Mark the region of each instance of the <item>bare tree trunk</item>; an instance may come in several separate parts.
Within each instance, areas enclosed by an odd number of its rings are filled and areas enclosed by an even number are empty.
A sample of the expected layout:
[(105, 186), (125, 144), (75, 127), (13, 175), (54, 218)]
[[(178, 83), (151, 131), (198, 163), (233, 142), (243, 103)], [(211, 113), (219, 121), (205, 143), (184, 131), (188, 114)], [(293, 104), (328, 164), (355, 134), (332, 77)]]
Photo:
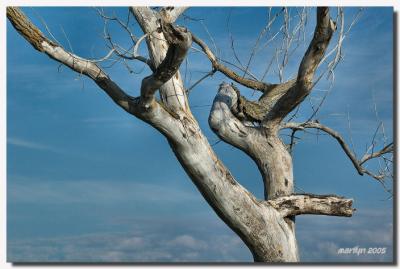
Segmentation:
[[(129, 96), (100, 69), (95, 63), (76, 56), (49, 40), (33, 25), (29, 21), (18, 8), (7, 7), (7, 17), (20, 34), (37, 49), (74, 70), (93, 79), (101, 89), (126, 111), (148, 123), (164, 135), (180, 163), (208, 203), (225, 223), (238, 234), (251, 251), (256, 262), (298, 262), (299, 258), (295, 234), (294, 216), (301, 214), (318, 214), (344, 216), (352, 216), (352, 200), (335, 196), (297, 195), (293, 194), (293, 182), (292, 159), (285, 146), (278, 136), (281, 121), (309, 92), (314, 70), (330, 39), (328, 28), (330, 24), (327, 8), (318, 9), (318, 24), (315, 36), (304, 58), (299, 72), (298, 83), (291, 82), (274, 88), (278, 93), (268, 93), (278, 98), (271, 98), (264, 113), (266, 116), (260, 127), (249, 126), (244, 119), (239, 119), (240, 110), (238, 106), (240, 96), (231, 85), (222, 84), (214, 101), (210, 114), (209, 123), (214, 132), (225, 141), (247, 153), (256, 163), (262, 175), (265, 185), (265, 200), (258, 200), (234, 179), (230, 172), (217, 157), (190, 111), (186, 94), (178, 69), (191, 45), (193, 35), (185, 29), (170, 24), (186, 9), (182, 8), (163, 9), (160, 13), (146, 7), (132, 7), (131, 10), (147, 37), (147, 43), (154, 69), (154, 73), (142, 80), (141, 95), (136, 98)], [(159, 89), (162, 102), (156, 101), (154, 94)], [(326, 33), (326, 40), (320, 37)], [(323, 32), (319, 31), (321, 23)]]
[[(249, 210), (259, 203), (256, 199), (235, 181), (230, 173), (217, 158), (187, 106), (187, 100), (181, 77), (178, 71), (175, 76), (160, 88), (160, 94), (165, 105), (175, 112), (179, 110), (179, 116), (183, 118), (183, 128), (188, 131), (183, 140), (173, 136), (168, 139), (173, 151), (187, 173), (208, 202), (219, 216), (239, 235), (250, 249), (256, 261), (298, 261), (298, 256), (293, 227), (286, 224), (283, 219), (270, 221), (268, 215), (256, 210)], [(156, 31), (160, 26), (160, 20), (162, 16), (166, 17), (167, 12), (158, 14), (145, 7), (132, 7), (131, 9), (144, 32), (148, 35), (147, 42), (151, 57), (156, 67), (161, 63), (169, 46), (164, 40), (163, 34)], [(265, 152), (270, 151), (269, 147), (257, 152), (261, 156), (259, 166), (267, 183), (266, 187), (271, 197), (292, 193), (292, 177), (291, 166), (281, 166), (279, 160), (284, 160), (279, 155), (278, 160), (272, 156), (265, 161)], [(283, 189), (279, 180), (283, 174), (289, 181)], [(230, 186), (215, 184), (215, 179), (219, 179)], [(274, 140), (271, 136), (271, 142), (276, 143), (280, 139)], [(229, 192), (234, 189), (238, 189), (239, 193)], [(278, 148), (275, 155), (283, 153)], [(248, 197), (245, 201), (240, 201), (242, 197)], [(279, 215), (272, 217), (278, 219)]]
[[(292, 161), (290, 156), (275, 130), (260, 129), (244, 125), (234, 114), (235, 106), (238, 102), (238, 94), (230, 84), (222, 83), (218, 93), (214, 100), (209, 119), (210, 126), (219, 137), (226, 142), (246, 152), (256, 163), (261, 173), (264, 183), (264, 192), (266, 200), (293, 194), (293, 182)], [(270, 229), (266, 227), (269, 233), (273, 233), (277, 235), (281, 234), (281, 242), (286, 242), (290, 247), (290, 261), (298, 261), (298, 253), (295, 235), (294, 218), (284, 218), (286, 228), (284, 234), (279, 233), (279, 231)], [(255, 261), (265, 261), (266, 255), (259, 254), (254, 256)]]

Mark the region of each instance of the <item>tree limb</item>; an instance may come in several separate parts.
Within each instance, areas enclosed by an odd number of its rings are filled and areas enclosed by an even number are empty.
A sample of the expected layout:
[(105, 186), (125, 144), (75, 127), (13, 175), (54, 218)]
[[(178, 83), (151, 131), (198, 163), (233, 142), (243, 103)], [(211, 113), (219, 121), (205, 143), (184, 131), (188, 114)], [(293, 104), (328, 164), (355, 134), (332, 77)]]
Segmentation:
[(296, 87), (293, 87), (277, 101), (267, 119), (270, 124), (275, 124), (283, 120), (283, 118), (302, 102), (307, 95), (312, 91), (313, 81), (314, 74), (328, 46), (333, 33), (336, 29), (335, 23), (330, 19), (328, 7), (317, 7), (317, 22), (313, 38), (300, 64), (297, 77)]
[(383, 148), (380, 150), (376, 152), (374, 152), (370, 154), (365, 154), (361, 159), (359, 162), (360, 164), (361, 165), (371, 159), (379, 157), (387, 153), (393, 153), (394, 149), (394, 145), (392, 141), (391, 143), (387, 145)]
[(347, 144), (341, 135), (336, 131), (318, 122), (310, 121), (311, 122), (299, 123), (291, 122), (285, 123), (281, 125), (281, 129), (303, 130), (307, 128), (312, 128), (321, 130), (328, 134), (337, 140), (340, 145), (345, 153), (349, 158), (359, 174), (362, 175), (367, 174), (380, 181), (383, 178), (382, 175), (376, 175), (372, 173), (366, 169), (362, 166), (365, 162), (374, 158), (380, 157), (383, 155), (394, 151), (394, 147), (393, 143), (391, 143), (380, 150), (376, 152), (370, 154), (366, 154), (361, 160), (358, 160), (354, 153)]
[(294, 194), (289, 196), (285, 196), (262, 202), (265, 204), (271, 206), (277, 210), (285, 217), (290, 216), (294, 216), (304, 214), (325, 215), (334, 216), (351, 217), (355, 209), (352, 208), (353, 199), (348, 199), (334, 195), (324, 195), (302, 194)]
[(160, 14), (163, 18), (165, 22), (170, 23), (172, 23), (176, 21), (179, 16), (185, 12), (188, 8), (189, 7), (182, 7), (184, 6), (176, 7), (171, 6), (167, 7), (163, 7), (160, 11)]

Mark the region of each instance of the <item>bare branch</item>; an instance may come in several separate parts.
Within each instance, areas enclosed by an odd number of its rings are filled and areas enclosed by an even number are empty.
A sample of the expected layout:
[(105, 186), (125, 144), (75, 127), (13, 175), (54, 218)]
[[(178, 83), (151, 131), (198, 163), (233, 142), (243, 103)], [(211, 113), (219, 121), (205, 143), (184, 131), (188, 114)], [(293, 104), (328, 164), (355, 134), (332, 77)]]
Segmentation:
[(271, 90), (277, 86), (276, 84), (270, 84), (255, 80), (242, 77), (226, 66), (219, 62), (218, 58), (214, 54), (211, 50), (201, 39), (194, 35), (192, 35), (193, 41), (199, 45), (203, 51), (207, 56), (211, 62), (212, 66), (217, 70), (221, 72), (228, 77), (233, 80), (242, 85), (262, 92), (266, 92)]
[[(259, 45), (259, 43), (261, 39), (270, 28), (273, 23), (276, 19), (282, 12), (285, 8), (283, 8), (278, 12), (271, 18), (269, 18), (267, 25), (263, 28), (258, 37), (256, 41), (250, 54), (250, 56), (246, 65), (245, 71), (244, 72), (243, 77), (245, 77), (250, 66), (251, 62), (253, 58), (254, 57)], [(271, 12), (271, 9), (270, 10)]]
[(389, 153), (393, 153), (394, 149), (394, 145), (393, 142), (392, 142), (380, 150), (376, 152), (374, 152), (370, 154), (366, 154), (362, 157), (360, 161), (360, 165), (361, 165), (371, 159), (375, 158), (380, 157), (385, 154)]
[(132, 32), (129, 26), (129, 23), (130, 13), (128, 10), (128, 15), (127, 22), (125, 23), (120, 20), (117, 16), (112, 16), (112, 17), (105, 15), (105, 14), (102, 9), (101, 11), (100, 9), (95, 7), (95, 9), (101, 17), (105, 20), (115, 21), (126, 31), (130, 38), (133, 44), (137, 42), (137, 38)]
[(155, 68), (152, 62), (148, 59), (140, 55), (139, 55), (137, 51), (142, 41), (146, 38), (147, 34), (144, 35), (138, 39), (135, 45), (133, 50), (133, 54), (131, 58), (133, 59), (137, 59), (143, 62), (144, 62), (149, 65), (152, 70), (154, 71)]
[(313, 38), (303, 58), (298, 71), (296, 87), (294, 87), (287, 92), (275, 105), (268, 117), (269, 124), (275, 124), (280, 122), (289, 113), (303, 101), (306, 96), (310, 93), (313, 85), (313, 79), (315, 71), (325, 52), (333, 33), (336, 29), (335, 23), (330, 19), (329, 12), (329, 8), (325, 7), (317, 7), (317, 24), (315, 29)]
[(190, 93), (193, 89), (195, 87), (199, 84), (204, 80), (209, 77), (214, 75), (216, 71), (215, 69), (214, 69), (209, 72), (208, 72), (202, 77), (198, 80), (191, 86), (187, 89), (187, 92)]
[(168, 23), (172, 23), (176, 21), (179, 16), (185, 12), (188, 8), (189, 7), (182, 7), (184, 6), (178, 7), (168, 6), (170, 7), (165, 7), (161, 9), (159, 13), (163, 17), (164, 21)]
[[(125, 59), (130, 60), (138, 60), (148, 65), (153, 72), (155, 69), (151, 61), (143, 56), (137, 54), (137, 48), (142, 40), (137, 38), (131, 31), (128, 25), (129, 19), (131, 12), (128, 12), (128, 21), (124, 24), (117, 16), (110, 17), (104, 14), (104, 11), (99, 9), (100, 8), (95, 8), (99, 15), (104, 21), (104, 38), (108, 43), (109, 46), (114, 52), (118, 57), (122, 58), (125, 64)], [(119, 45), (114, 42), (108, 30), (108, 21), (116, 21), (123, 28), (124, 28), (129, 35), (132, 42), (131, 48), (127, 49), (123, 48)], [(136, 51), (131, 52), (132, 46)]]
[(321, 130), (330, 135), (337, 140), (340, 145), (345, 153), (349, 158), (353, 164), (359, 174), (362, 175), (366, 174), (374, 178), (379, 181), (380, 181), (385, 177), (383, 173), (377, 174), (372, 173), (362, 166), (365, 162), (374, 158), (382, 157), (385, 154), (389, 153), (393, 153), (394, 149), (393, 143), (391, 143), (380, 150), (376, 152), (370, 154), (366, 154), (361, 160), (358, 160), (354, 152), (352, 151), (343, 138), (339, 133), (332, 129), (315, 121), (309, 121), (311, 122), (299, 123), (289, 122), (281, 125), (281, 129), (288, 128), (294, 130), (303, 130), (306, 128), (312, 128)]
[(348, 199), (334, 195), (325, 195), (303, 194), (293, 194), (295, 195), (285, 196), (262, 202), (263, 204), (271, 206), (280, 212), (284, 216), (294, 216), (304, 214), (325, 215), (334, 216), (351, 217), (354, 211), (356, 210), (352, 208), (353, 199)]

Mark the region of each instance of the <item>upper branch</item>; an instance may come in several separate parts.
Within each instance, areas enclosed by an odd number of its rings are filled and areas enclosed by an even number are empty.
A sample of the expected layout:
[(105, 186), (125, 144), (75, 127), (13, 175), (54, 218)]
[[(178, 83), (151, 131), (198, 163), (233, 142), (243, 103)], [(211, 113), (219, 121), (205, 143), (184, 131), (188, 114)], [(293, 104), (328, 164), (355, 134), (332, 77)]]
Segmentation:
[(304, 99), (311, 91), (313, 87), (313, 80), (314, 74), (329, 44), (333, 33), (336, 29), (336, 24), (330, 19), (328, 7), (317, 7), (317, 22), (313, 38), (300, 64), (297, 77), (296, 87), (292, 87), (275, 105), (267, 119), (273, 122), (279, 122), (289, 113), (304, 100)]
[(185, 12), (188, 8), (189, 7), (184, 7), (182, 6), (178, 7), (168, 6), (170, 7), (165, 7), (160, 10), (160, 13), (163, 18), (165, 22), (172, 23), (176, 21), (179, 16)]
[(325, 7), (317, 7), (317, 24), (315, 29), (313, 38), (303, 58), (299, 68), (297, 80), (299, 84), (300, 91), (307, 91), (311, 90), (313, 82), (313, 78), (315, 71), (319, 64), (328, 46), (333, 33), (336, 29), (336, 24), (330, 19), (329, 12), (329, 8)]
[(45, 37), (41, 31), (34, 25), (30, 21), (18, 7), (7, 7), (7, 17), (16, 30), (37, 50), (46, 54), (53, 59), (69, 67), (74, 71), (87, 76), (90, 78), (112, 98), (114, 102), (131, 114), (134, 106), (133, 98), (124, 92), (116, 83), (112, 81), (106, 73), (93, 61), (88, 60), (75, 55), (67, 51), (62, 47)]
[(325, 195), (303, 194), (293, 194), (295, 195), (285, 196), (262, 202), (265, 204), (271, 206), (280, 212), (284, 217), (305, 214), (325, 215), (334, 216), (338, 216), (351, 217), (354, 211), (356, 210), (352, 208), (353, 200), (334, 195)]
[(392, 141), (391, 143), (387, 145), (383, 148), (380, 150), (376, 152), (374, 152), (370, 154), (365, 154), (361, 159), (359, 162), (360, 164), (361, 165), (371, 159), (376, 158), (388, 153), (393, 153), (394, 149), (394, 145)]
[(141, 90), (141, 100), (147, 107), (154, 99), (154, 93), (177, 72), (183, 60), (185, 59), (187, 52), (191, 45), (192, 41), (191, 33), (185, 28), (173, 26), (172, 24), (168, 23), (162, 23), (162, 30), (165, 37), (169, 45), (167, 53), (164, 59), (153, 74), (143, 79)]
[(158, 12), (148, 7), (142, 6), (143, 7), (135, 6), (130, 7), (130, 11), (136, 18), (145, 33), (150, 33), (155, 29), (153, 29), (158, 19), (162, 19), (166, 23), (174, 23), (178, 18), (188, 7), (164, 7)]

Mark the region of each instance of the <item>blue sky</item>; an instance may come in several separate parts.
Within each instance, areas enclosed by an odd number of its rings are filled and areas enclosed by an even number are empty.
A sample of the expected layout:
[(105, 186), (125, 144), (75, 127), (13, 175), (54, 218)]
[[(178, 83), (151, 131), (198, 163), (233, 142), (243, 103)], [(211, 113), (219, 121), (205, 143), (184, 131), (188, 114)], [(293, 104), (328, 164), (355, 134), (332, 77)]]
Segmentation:
[[(252, 261), (251, 254), (237, 236), (227, 228), (202, 198), (175, 158), (164, 138), (148, 125), (129, 115), (116, 106), (88, 79), (81, 77), (36, 51), (7, 23), (7, 157), (8, 209), (7, 213), (8, 261)], [(357, 210), (352, 218), (313, 216), (301, 216), (296, 219), (298, 240), (302, 261), (392, 261), (392, 200), (387, 200), (388, 195), (377, 182), (365, 176), (359, 176), (336, 142), (329, 137), (298, 133), (303, 138), (294, 150), (294, 170), (296, 190), (319, 194), (333, 193), (353, 198)], [(358, 158), (363, 154), (378, 125), (374, 110), (374, 99), (381, 120), (385, 123), (386, 136), (392, 140), (393, 98), (392, 8), (366, 8), (343, 44), (344, 58), (336, 69), (334, 86), (318, 117), (320, 121), (342, 133), (346, 140), (350, 141), (347, 113), (351, 116), (351, 135)], [(254, 43), (266, 20), (267, 8), (193, 8), (186, 12), (188, 16), (202, 19), (215, 42), (219, 56), (234, 62), (230, 42), (228, 24), (234, 37), (236, 50), (240, 60), (246, 63)], [(100, 58), (106, 54), (102, 32), (102, 21), (92, 8), (23, 8), (26, 13), (39, 28), (44, 28), (37, 14), (44, 18), (58, 41), (69, 47), (62, 31), (67, 35), (74, 53), (87, 58)], [(214, 149), (239, 182), (261, 199), (263, 194), (261, 180), (255, 164), (243, 153), (223, 143), (217, 143)], [(211, 143), (219, 141), (208, 127), (207, 119), (211, 103), (222, 80), (230, 81), (219, 73), (193, 89), (189, 97), (193, 112)], [(118, 64), (107, 70), (112, 78), (131, 95), (138, 95), (141, 79), (151, 72), (138, 63), (132, 63), (132, 69), (140, 74), (129, 74), (124, 66)], [(211, 68), (206, 58), (193, 50), (188, 57), (185, 85), (189, 86)], [(338, 247), (384, 247), (388, 249), (386, 255), (337, 255)], [(261, 51), (250, 67), (260, 77), (279, 41), (279, 36), (276, 42)], [(199, 21), (181, 19), (178, 23), (186, 26), (213, 47), (211, 39)], [(307, 43), (298, 48), (288, 66), (285, 79), (294, 75), (302, 55), (307, 47)], [(322, 81), (316, 87), (311, 100), (319, 100), (328, 86), (328, 81)], [(311, 9), (305, 38), (309, 41), (314, 26), (315, 9)], [(128, 44), (128, 40), (121, 30), (114, 26), (114, 37), (122, 44)], [(312, 113), (307, 99), (301, 110), (299, 121)], [(357, 12), (357, 8), (345, 8), (346, 26)], [(126, 8), (109, 8), (106, 12), (114, 11), (124, 19), (128, 13)], [(267, 77), (267, 81), (276, 82), (277, 76), (272, 71)], [(244, 94), (251, 97), (252, 91), (242, 88)], [(140, 36), (140, 30), (134, 25), (135, 33)]]

